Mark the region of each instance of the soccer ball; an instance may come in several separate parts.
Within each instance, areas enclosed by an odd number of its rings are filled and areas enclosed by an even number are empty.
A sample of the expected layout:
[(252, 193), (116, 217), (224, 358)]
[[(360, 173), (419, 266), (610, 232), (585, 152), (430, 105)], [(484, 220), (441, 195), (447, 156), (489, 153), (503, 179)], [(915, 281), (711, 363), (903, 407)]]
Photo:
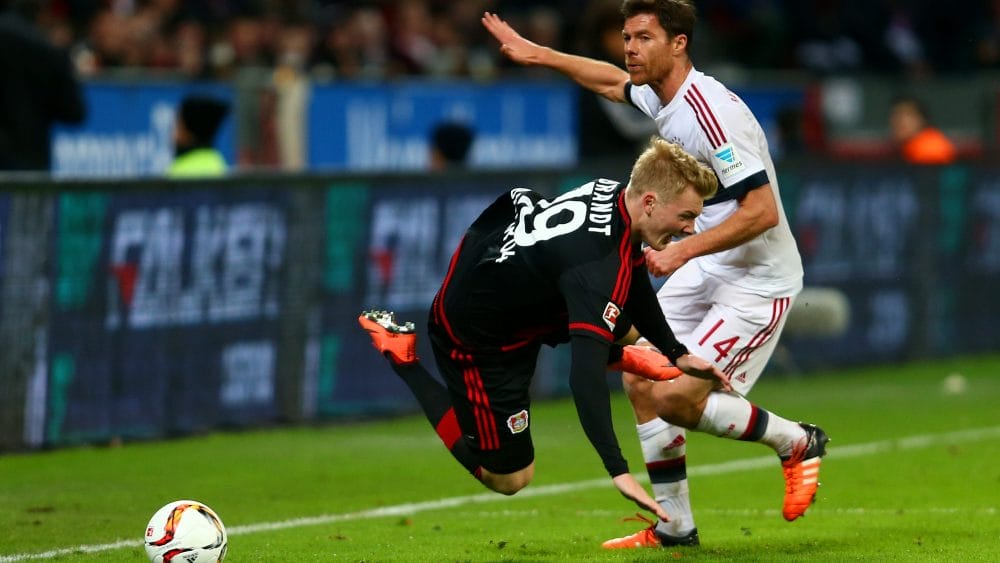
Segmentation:
[(227, 551), (228, 539), (225, 528), (221, 520), (211, 508), (200, 502), (189, 500), (179, 500), (167, 504), (158, 510), (151, 518), (146, 528), (144, 542), (147, 555), (152, 563), (222, 563)]

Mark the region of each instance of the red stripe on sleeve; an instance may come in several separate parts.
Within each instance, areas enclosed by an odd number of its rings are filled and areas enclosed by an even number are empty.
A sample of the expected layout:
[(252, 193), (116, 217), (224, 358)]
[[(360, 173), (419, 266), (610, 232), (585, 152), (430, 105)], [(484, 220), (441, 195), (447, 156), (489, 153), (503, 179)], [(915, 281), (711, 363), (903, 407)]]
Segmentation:
[(718, 134), (721, 139), (722, 143), (726, 143), (727, 139), (722, 129), (711, 108), (698, 88), (692, 84), (691, 90), (702, 105), (707, 117), (711, 122), (710, 126), (714, 124), (714, 129)]
[(608, 341), (612, 341), (613, 337), (612, 333), (608, 330), (598, 326), (588, 323), (576, 322), (578, 323), (569, 323), (569, 330), (585, 330), (596, 334)]
[(712, 148), (717, 148), (721, 144), (716, 136), (709, 128), (706, 121), (704, 119), (700, 109), (690, 94), (685, 94), (684, 99), (693, 110), (698, 123), (705, 135)]
[(437, 295), (432, 305), (435, 320), (444, 327), (449, 337), (454, 344), (459, 346), (462, 344), (454, 333), (449, 321), (445, 314), (443, 303), (445, 293), (454, 273), (458, 259), (465, 241), (464, 235), (456, 249), (450, 261), (448, 270)]
[(625, 193), (623, 190), (619, 197), (619, 210), (623, 217), (626, 228), (619, 245), (618, 249), (620, 262), (619, 270), (617, 274), (615, 286), (612, 292), (611, 299), (615, 304), (622, 304), (626, 301), (631, 284), (632, 268), (631, 251), (632, 247), (630, 234), (631, 228), (631, 221), (627, 214), (627, 209), (624, 201)]

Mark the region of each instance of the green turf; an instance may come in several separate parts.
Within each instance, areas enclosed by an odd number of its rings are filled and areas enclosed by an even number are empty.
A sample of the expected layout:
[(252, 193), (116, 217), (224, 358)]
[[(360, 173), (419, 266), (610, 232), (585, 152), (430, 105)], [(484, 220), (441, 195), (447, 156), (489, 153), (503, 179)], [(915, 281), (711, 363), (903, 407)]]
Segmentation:
[[(538, 403), (531, 414), (537, 454), (536, 480), (528, 489), (510, 498), (486, 492), (448, 456), (423, 418), (409, 417), (372, 423), (217, 434), (169, 441), (0, 456), (0, 563), (14, 556), (131, 540), (129, 547), (51, 556), (54, 561), (145, 561), (139, 542), (147, 519), (162, 503), (181, 498), (196, 498), (214, 507), (231, 530), (229, 562), (350, 561), (650, 561), (668, 559), (764, 561), (803, 560), (997, 561), (1000, 535), (1000, 355), (825, 374), (801, 378), (764, 377), (750, 398), (785, 417), (819, 422), (833, 439), (823, 465), (820, 498), (804, 519), (788, 524), (779, 516), (783, 487), (777, 462), (763, 446), (691, 434), (688, 451), (691, 488), (702, 547), (603, 553), (599, 541), (640, 529), (642, 524), (620, 521), (636, 509), (616, 493), (578, 427), (570, 401)], [(619, 393), (614, 400), (616, 426), (633, 471), (642, 469), (627, 403)], [(249, 531), (248, 526), (324, 515), (322, 523), (293, 525), (277, 530)], [(964, 394), (943, 394), (942, 379), (951, 372), (961, 372), (969, 383)], [(712, 473), (706, 470), (732, 460), (749, 460), (750, 469)], [(453, 506), (434, 509), (420, 503), (457, 498)], [(580, 483), (573, 491), (559, 492), (554, 485)], [(931, 436), (927, 441), (904, 441), (904, 437)], [(874, 454), (859, 447), (870, 443)]]

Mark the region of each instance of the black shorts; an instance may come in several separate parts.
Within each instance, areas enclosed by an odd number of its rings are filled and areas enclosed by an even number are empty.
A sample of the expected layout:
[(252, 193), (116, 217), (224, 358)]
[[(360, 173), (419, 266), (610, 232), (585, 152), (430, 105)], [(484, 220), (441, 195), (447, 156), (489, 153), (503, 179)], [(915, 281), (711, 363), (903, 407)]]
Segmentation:
[(533, 343), (512, 351), (478, 354), (465, 352), (454, 347), (451, 341), (432, 326), (429, 333), (438, 368), (450, 392), (457, 420), (466, 443), (478, 455), (481, 466), (493, 473), (508, 474), (527, 467), (535, 459), (530, 430), (530, 383), (535, 370), (540, 344)]

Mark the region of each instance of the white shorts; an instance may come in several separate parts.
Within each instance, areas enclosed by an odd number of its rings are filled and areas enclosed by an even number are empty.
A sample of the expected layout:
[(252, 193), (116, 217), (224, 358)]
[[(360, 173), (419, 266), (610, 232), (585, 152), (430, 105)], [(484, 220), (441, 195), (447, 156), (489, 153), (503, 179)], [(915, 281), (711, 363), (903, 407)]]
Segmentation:
[(775, 349), (795, 295), (783, 297), (764, 297), (704, 273), (695, 262), (689, 262), (669, 277), (657, 294), (660, 305), (671, 328), (680, 342), (686, 345), (691, 353), (714, 362), (730, 376), (733, 388), (741, 394), (747, 394), (763, 371)]

